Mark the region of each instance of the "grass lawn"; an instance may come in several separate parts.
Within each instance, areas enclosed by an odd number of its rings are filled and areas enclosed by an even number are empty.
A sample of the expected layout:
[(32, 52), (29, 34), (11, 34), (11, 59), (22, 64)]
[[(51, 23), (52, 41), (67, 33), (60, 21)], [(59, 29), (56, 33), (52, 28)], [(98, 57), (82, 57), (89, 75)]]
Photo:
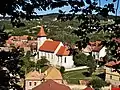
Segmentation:
[(89, 71), (87, 69), (83, 69), (83, 70), (69, 71), (64, 73), (63, 76), (64, 79), (67, 80), (68, 83), (73, 84), (79, 84), (79, 80), (89, 80), (93, 78), (100, 78), (97, 76), (96, 75), (94, 72), (92, 76), (88, 77), (87, 77), (82, 73)]

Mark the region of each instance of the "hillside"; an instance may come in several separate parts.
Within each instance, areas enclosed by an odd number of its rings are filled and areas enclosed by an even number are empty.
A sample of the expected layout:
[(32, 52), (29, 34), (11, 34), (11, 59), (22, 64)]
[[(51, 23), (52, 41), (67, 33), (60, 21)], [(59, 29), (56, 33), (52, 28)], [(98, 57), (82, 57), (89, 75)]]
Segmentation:
[[(48, 38), (51, 38), (55, 40), (59, 40), (63, 42), (67, 42), (71, 44), (74, 44), (78, 39), (78, 38), (74, 33), (73, 35), (72, 31), (78, 29), (79, 22), (78, 21), (74, 19), (71, 21), (62, 22), (57, 20), (56, 21), (57, 14), (51, 14), (43, 16), (43, 18), (35, 20), (28, 21), (24, 20), (23, 22), (24, 22), (26, 26), (25, 27), (15, 28), (15, 27), (13, 28), (9, 20), (0, 21), (0, 24), (4, 24), (5, 25), (5, 29), (8, 34), (9, 32), (9, 35), (29, 35), (36, 36), (39, 31), (41, 25), (44, 25), (44, 28), (48, 36)], [(97, 34), (95, 33), (94, 35), (90, 35), (90, 37), (93, 41), (99, 39), (99, 40), (104, 38), (104, 33), (102, 32), (98, 33)], [(101, 20), (102, 24), (105, 24), (109, 22), (102, 21)]]

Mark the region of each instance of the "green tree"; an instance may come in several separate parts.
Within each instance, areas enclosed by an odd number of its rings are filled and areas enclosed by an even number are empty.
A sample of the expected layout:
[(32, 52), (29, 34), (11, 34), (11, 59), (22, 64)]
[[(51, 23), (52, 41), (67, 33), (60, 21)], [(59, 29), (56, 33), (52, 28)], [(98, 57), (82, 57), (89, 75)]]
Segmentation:
[(88, 70), (90, 74), (91, 75), (96, 69), (97, 65), (93, 57), (91, 56), (93, 55), (89, 55), (88, 54), (87, 59), (86, 65), (89, 67)]
[(87, 57), (84, 53), (78, 52), (80, 53), (77, 53), (74, 57), (74, 63), (76, 66), (85, 65), (86, 65)]
[(23, 63), (22, 68), (21, 66), (21, 70), (25, 71), (24, 72), (24, 74), (29, 72), (35, 69), (35, 62), (31, 61), (30, 58), (31, 57), (31, 53), (28, 51), (25, 56), (22, 57)]
[(63, 66), (60, 67), (60, 72), (63, 74), (65, 71), (65, 67)]
[(40, 60), (38, 60), (36, 64), (36, 68), (39, 69), (42, 67), (47, 66), (45, 65), (49, 65), (49, 61), (47, 60), (45, 56), (42, 56)]
[(102, 90), (100, 89), (108, 84), (104, 81), (104, 80), (96, 78), (94, 79), (92, 79), (91, 82), (92, 87), (96, 90)]

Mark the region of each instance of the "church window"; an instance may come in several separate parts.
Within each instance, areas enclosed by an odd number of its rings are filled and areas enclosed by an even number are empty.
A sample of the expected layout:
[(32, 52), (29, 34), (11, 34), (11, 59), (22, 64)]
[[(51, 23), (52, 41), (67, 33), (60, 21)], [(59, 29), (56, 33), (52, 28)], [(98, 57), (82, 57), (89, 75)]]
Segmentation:
[(62, 55), (61, 57), (61, 64), (62, 62)]
[(65, 64), (66, 62), (66, 56), (65, 58)]
[(43, 52), (41, 52), (41, 56), (43, 56)]
[(51, 57), (53, 60), (53, 53)]
[(58, 57), (58, 63), (59, 61), (59, 55)]
[(49, 57), (49, 52), (48, 54), (48, 59)]

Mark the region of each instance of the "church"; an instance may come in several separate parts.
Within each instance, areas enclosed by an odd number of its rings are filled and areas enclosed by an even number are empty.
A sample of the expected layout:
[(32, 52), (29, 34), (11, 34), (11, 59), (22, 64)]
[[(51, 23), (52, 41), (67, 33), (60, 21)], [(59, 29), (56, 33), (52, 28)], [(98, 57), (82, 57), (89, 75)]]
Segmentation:
[(41, 26), (39, 33), (37, 35), (37, 54), (35, 58), (38, 60), (41, 59), (41, 56), (45, 56), (48, 61), (49, 61), (51, 65), (58, 66), (64, 66), (66, 68), (72, 68), (74, 66), (73, 55), (70, 55), (70, 50), (69, 52), (68, 46), (64, 45), (63, 43), (59, 41), (55, 41), (51, 39), (47, 39), (47, 36), (44, 30), (43, 26)]

